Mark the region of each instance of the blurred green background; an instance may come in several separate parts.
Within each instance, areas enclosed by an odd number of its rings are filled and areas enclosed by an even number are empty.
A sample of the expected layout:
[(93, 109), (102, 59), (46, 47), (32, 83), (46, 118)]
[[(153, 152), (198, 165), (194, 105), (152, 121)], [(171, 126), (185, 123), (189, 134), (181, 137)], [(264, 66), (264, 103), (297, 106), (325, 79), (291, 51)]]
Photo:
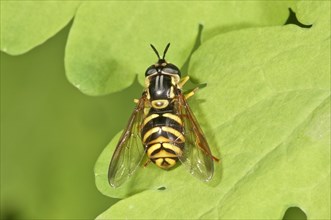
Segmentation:
[(141, 94), (141, 87), (136, 83), (124, 91), (103, 97), (90, 97), (81, 93), (67, 81), (64, 68), (64, 49), (71, 24), (67, 25), (62, 31), (42, 45), (21, 56), (10, 56), (1, 52), (1, 219), (93, 219), (116, 201), (102, 195), (95, 187), (93, 170), (94, 164), (102, 150), (116, 133), (126, 125), (127, 121), (122, 118), (128, 118), (134, 106), (133, 99)]

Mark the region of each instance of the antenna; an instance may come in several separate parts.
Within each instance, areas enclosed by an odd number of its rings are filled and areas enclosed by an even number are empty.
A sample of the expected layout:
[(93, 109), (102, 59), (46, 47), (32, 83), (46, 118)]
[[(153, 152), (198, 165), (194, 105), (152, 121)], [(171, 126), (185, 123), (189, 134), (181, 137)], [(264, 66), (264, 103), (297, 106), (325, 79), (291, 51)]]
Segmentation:
[(167, 52), (169, 47), (170, 47), (170, 43), (168, 43), (163, 53), (162, 59), (161, 58), (156, 48), (151, 44), (150, 45), (157, 56), (159, 60), (163, 60), (165, 59), (165, 56)]
[(156, 48), (151, 44), (150, 45), (154, 51), (158, 58), (159, 60), (160, 58), (159, 54)]
[(164, 59), (169, 47), (170, 47), (170, 43), (168, 43), (164, 51), (162, 59)]

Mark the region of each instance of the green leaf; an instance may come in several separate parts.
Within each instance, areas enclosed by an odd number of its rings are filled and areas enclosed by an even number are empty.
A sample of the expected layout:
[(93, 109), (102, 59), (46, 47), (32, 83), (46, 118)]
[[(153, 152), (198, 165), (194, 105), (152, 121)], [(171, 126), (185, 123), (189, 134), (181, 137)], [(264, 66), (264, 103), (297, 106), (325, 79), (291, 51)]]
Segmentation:
[[(252, 28), (220, 34), (205, 42), (201, 46), (193, 55), (189, 68), (189, 74), (199, 82), (207, 83), (207, 87), (197, 93), (190, 102), (211, 146), (213, 153), (222, 160), (216, 167), (215, 176), (211, 183), (205, 184), (194, 178), (181, 166), (171, 171), (162, 171), (152, 164), (145, 168), (141, 168), (121, 188), (113, 189), (107, 183), (107, 173), (109, 161), (119, 137), (115, 137), (98, 159), (96, 166), (96, 180), (99, 190), (106, 195), (123, 199), (101, 214), (97, 219), (198, 219), (281, 219), (287, 208), (294, 206), (301, 208), (309, 219), (330, 219), (330, 83), (330, 33), (328, 29), (319, 28), (319, 24), (325, 24), (330, 3), (327, 2), (318, 6), (321, 13), (315, 13), (313, 29), (302, 29), (294, 25), (279, 27)], [(165, 186), (164, 190), (157, 189)], [(304, 14), (300, 16), (313, 16)]]
[(320, 29), (315, 31), (314, 32), (318, 37), (326, 39), (330, 36), (326, 29), (330, 29), (330, 16), (331, 18), (330, 2), (316, 1), (309, 1), (308, 3), (304, 1), (301, 1), (301, 2), (297, 4), (295, 9), (298, 11), (297, 16), (300, 20), (301, 22), (309, 24), (313, 24), (313, 28), (316, 29)]
[(1, 1), (1, 49), (2, 51), (12, 55), (16, 55), (24, 53), (41, 44), (54, 35), (68, 23), (72, 18), (76, 10), (80, 3), (80, 1)]
[(184, 64), (192, 49), (197, 36), (199, 23), (204, 25), (203, 40), (209, 39), (217, 34), (239, 29), (258, 26), (279, 25), (284, 24), (288, 13), (287, 8), (295, 3), (289, 2), (279, 2), (267, 3), (262, 1), (250, 2), (202, 2), (194, 1), (189, 3), (185, 1), (160, 2), (146, 1), (142, 2), (128, 1), (93, 2), (89, 1), (84, 3), (78, 10), (68, 41), (66, 53), (66, 67), (68, 80), (83, 92), (92, 95), (100, 95), (121, 90), (131, 84), (137, 73), (140, 81), (143, 85), (143, 74), (148, 66), (156, 61), (156, 57), (149, 46), (152, 42), (161, 52), (170, 41), (172, 45), (167, 55), (170, 61), (180, 66)]

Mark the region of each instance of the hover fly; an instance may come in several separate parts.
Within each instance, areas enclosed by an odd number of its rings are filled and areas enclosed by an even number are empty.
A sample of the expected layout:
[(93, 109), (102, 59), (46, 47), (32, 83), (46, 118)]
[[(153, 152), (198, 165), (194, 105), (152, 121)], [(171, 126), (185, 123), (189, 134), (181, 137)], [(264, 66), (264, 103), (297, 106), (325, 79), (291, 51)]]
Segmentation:
[(140, 99), (135, 101), (136, 106), (122, 135), (118, 143), (109, 166), (108, 176), (109, 182), (112, 187), (118, 187), (130, 176), (134, 173), (146, 154), (148, 159), (145, 166), (150, 162), (163, 169), (168, 169), (172, 167), (179, 161), (186, 167), (190, 173), (203, 181), (208, 181), (212, 178), (214, 169), (213, 161), (219, 161), (211, 153), (208, 144), (200, 127), (187, 102), (187, 99), (196, 93), (195, 89), (183, 95), (182, 89), (183, 85), (189, 80), (188, 76), (181, 79), (181, 73), (177, 66), (166, 61), (165, 56), (170, 44), (166, 45), (162, 58), (156, 49), (152, 44), (151, 46), (158, 58), (156, 63), (147, 68), (145, 75), (145, 88)]

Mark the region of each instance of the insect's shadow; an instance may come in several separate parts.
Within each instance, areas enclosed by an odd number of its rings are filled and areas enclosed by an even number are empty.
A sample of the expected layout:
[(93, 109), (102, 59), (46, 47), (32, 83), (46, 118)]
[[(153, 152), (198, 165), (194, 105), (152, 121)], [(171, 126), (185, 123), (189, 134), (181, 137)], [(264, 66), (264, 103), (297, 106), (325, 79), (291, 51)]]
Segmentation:
[[(200, 106), (205, 104), (209, 100), (203, 99), (198, 99), (194, 97), (190, 101), (194, 107), (192, 111), (198, 113), (199, 118), (199, 122), (204, 131), (204, 134), (208, 134), (206, 138), (209, 143), (212, 152), (216, 157), (221, 158), (221, 154), (219, 151), (220, 147), (217, 142), (216, 135), (213, 130), (211, 125), (206, 118), (204, 113)], [(190, 60), (194, 52), (198, 49), (201, 44), (201, 40), (203, 29), (203, 25), (199, 23), (197, 36), (193, 47), (190, 53), (185, 62), (181, 68), (181, 72), (182, 72), (184, 76), (188, 75)], [(210, 184), (212, 186), (217, 186), (221, 181), (223, 174), (223, 170), (221, 164), (222, 159), (218, 162), (215, 162), (215, 172), (213, 180)], [(207, 83), (199, 84), (195, 83), (193, 80), (189, 80), (185, 87), (187, 92), (197, 87), (202, 90), (203, 88), (207, 86)], [(197, 91), (202, 93), (203, 91)]]

